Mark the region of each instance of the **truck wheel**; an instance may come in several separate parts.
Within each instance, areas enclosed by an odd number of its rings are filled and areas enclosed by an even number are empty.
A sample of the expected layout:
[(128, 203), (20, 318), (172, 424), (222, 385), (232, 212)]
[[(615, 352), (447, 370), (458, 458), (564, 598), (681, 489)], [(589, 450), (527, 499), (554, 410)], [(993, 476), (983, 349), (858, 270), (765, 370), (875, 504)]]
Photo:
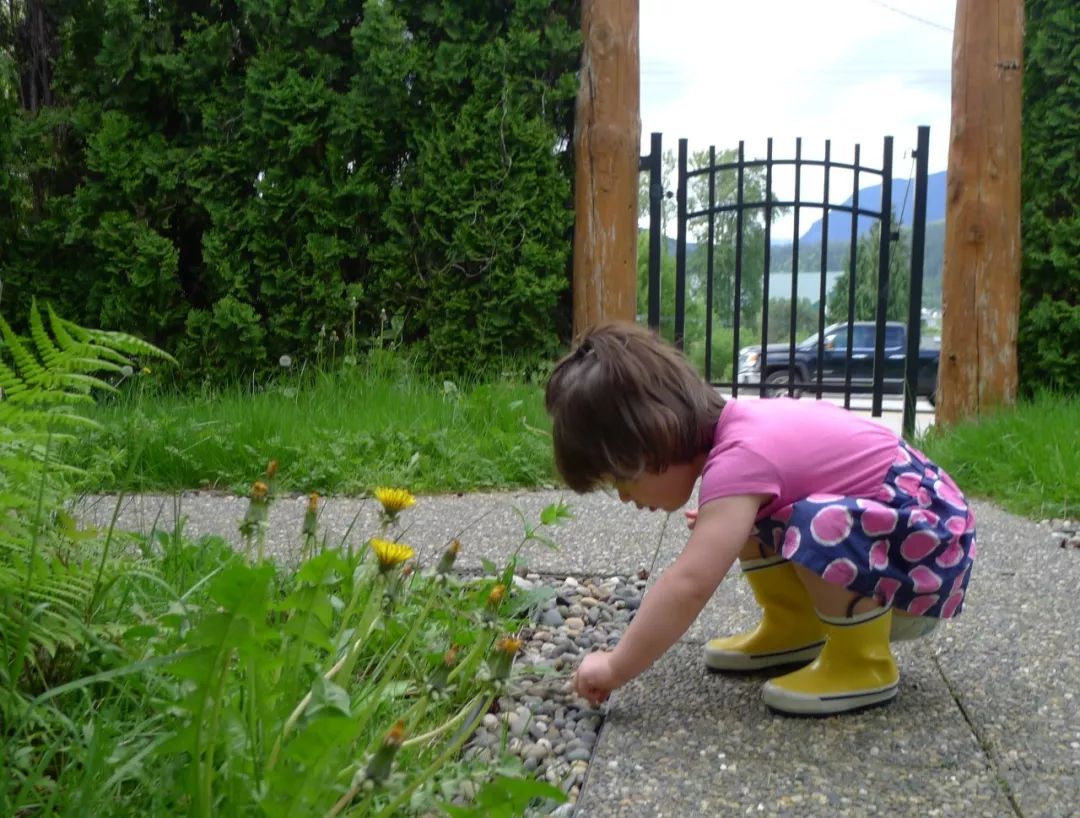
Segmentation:
[(797, 371), (775, 370), (766, 377), (766, 396), (771, 397), (780, 397), (788, 395), (789, 373), (790, 380), (794, 385), (792, 396), (796, 398), (801, 397), (804, 385)]

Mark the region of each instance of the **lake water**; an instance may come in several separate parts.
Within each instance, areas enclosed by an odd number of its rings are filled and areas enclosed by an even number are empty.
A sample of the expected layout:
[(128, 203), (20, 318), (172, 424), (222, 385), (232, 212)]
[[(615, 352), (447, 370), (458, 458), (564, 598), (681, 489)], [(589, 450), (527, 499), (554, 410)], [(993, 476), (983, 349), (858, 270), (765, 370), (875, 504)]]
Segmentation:
[[(800, 299), (806, 298), (816, 305), (819, 299), (821, 276), (820, 272), (804, 272), (798, 274), (797, 286), (798, 290), (797, 294)], [(791, 272), (775, 272), (770, 274), (769, 281), (770, 298), (790, 298), (791, 290)], [(826, 296), (830, 293), (835, 282), (842, 276), (843, 271), (826, 271)]]

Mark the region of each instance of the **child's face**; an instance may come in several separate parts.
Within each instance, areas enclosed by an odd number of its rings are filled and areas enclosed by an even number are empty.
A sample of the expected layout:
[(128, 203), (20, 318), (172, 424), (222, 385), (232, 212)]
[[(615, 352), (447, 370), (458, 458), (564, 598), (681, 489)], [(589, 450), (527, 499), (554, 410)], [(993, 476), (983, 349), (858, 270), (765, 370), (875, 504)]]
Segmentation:
[(646, 508), (652, 511), (661, 510), (673, 513), (685, 505), (689, 499), (700, 471), (696, 464), (690, 463), (672, 465), (662, 472), (645, 472), (633, 480), (616, 480), (613, 485), (618, 492), (619, 498), (624, 503), (633, 502), (639, 509)]

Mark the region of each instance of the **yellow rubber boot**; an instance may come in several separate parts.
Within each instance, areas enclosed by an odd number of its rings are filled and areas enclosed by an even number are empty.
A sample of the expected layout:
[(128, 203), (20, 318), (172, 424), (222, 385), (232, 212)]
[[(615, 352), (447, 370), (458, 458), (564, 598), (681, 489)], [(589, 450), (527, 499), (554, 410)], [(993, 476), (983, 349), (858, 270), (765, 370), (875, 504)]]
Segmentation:
[(846, 712), (889, 701), (897, 695), (899, 674), (889, 646), (892, 617), (892, 608), (879, 608), (848, 618), (836, 618), (820, 615), (827, 635), (827, 641), (816, 660), (804, 668), (771, 680), (763, 686), (763, 699), (768, 706), (780, 712), (801, 715), (822, 715)]
[(742, 571), (762, 609), (761, 621), (753, 630), (737, 635), (709, 640), (704, 649), (705, 665), (712, 670), (749, 671), (788, 664), (809, 662), (817, 656), (825, 643), (825, 630), (815, 612), (811, 599), (791, 563), (778, 557), (743, 562)]

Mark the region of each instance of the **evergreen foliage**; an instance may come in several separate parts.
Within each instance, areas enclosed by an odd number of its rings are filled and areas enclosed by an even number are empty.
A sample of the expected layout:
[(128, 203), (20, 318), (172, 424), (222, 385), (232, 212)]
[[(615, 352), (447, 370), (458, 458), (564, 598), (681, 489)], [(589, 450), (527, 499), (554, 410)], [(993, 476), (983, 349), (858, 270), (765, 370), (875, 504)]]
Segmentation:
[[(870, 231), (858, 240), (854, 268), (855, 276), (853, 320), (875, 320), (877, 316), (879, 261), (881, 234), (881, 222), (875, 222)], [(907, 322), (908, 316), (911, 276), (910, 233), (889, 244), (889, 275), (886, 320)], [(851, 282), (851, 259), (845, 259), (842, 275), (835, 281), (827, 302), (827, 320), (831, 323), (847, 320)], [(891, 232), (895, 235), (900, 231), (894, 218)]]
[[(23, 315), (32, 297), (43, 293), (80, 323), (117, 327), (174, 351), (189, 374), (233, 378), (276, 363), (284, 353), (298, 361), (322, 351), (338, 355), (378, 333), (387, 315), (399, 317), (407, 341), (420, 342), (431, 365), (447, 371), (475, 368), (505, 353), (527, 358), (549, 355), (556, 341), (561, 293), (565, 292), (572, 217), (568, 151), (579, 44), (576, 0), (448, 3), (414, 0), (290, 4), (279, 0), (208, 0), (162, 5), (119, 0), (79, 0), (59, 5), (30, 0), (0, 26), (0, 126), (0, 203), (0, 271), (16, 314)], [(42, 14), (51, 37), (40, 43), (28, 34)]]
[(1021, 388), (1030, 394), (1047, 385), (1072, 393), (1080, 392), (1080, 164), (1077, 160), (1080, 141), (1080, 7), (1072, 0), (1027, 0), (1026, 17), (1023, 131), (1022, 216), (1023, 257), (1019, 353)]

